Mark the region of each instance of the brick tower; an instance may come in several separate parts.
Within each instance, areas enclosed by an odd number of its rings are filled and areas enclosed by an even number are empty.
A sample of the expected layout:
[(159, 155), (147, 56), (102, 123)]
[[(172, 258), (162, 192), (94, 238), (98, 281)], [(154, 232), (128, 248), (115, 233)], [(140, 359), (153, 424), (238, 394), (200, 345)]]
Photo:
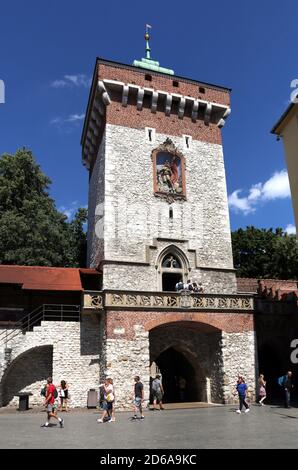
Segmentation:
[[(97, 295), (96, 305), (103, 309), (104, 327), (101, 345), (101, 374), (112, 376), (117, 383), (117, 400), (123, 407), (134, 374), (140, 375), (145, 384), (149, 384), (149, 367), (156, 367), (163, 375), (168, 402), (178, 400), (178, 378), (184, 375), (187, 384), (194, 383), (193, 390), (188, 390), (188, 399), (194, 401), (231, 401), (236, 374), (244, 373), (253, 387), (255, 346), (251, 297), (236, 295), (236, 282), (232, 259), (231, 240), (221, 130), (230, 111), (230, 89), (178, 76), (171, 70), (163, 67), (150, 57), (149, 35), (146, 31), (146, 58), (135, 62), (132, 66), (100, 59), (96, 62), (82, 137), (83, 162), (89, 171), (88, 265), (102, 271), (102, 292)], [(180, 280), (201, 283), (205, 294), (192, 295), (183, 305), (182, 298), (174, 292), (176, 283)], [(87, 294), (85, 308), (95, 306), (95, 296)], [(172, 370), (170, 364), (176, 364), (178, 370)]]

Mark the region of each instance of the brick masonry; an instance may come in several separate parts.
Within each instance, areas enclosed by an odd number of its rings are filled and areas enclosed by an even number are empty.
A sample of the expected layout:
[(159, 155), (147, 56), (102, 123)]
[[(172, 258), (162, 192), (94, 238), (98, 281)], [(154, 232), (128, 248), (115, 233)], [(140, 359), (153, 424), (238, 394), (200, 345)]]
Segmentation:
[[(255, 335), (252, 315), (229, 313), (207, 313), (129, 312), (109, 311), (106, 320), (106, 374), (112, 376), (117, 387), (117, 407), (124, 408), (132, 407), (130, 398), (134, 375), (140, 375), (145, 387), (147, 400), (149, 393), (149, 366), (161, 352), (171, 347), (177, 347), (194, 366), (195, 372), (194, 380), (198, 384), (199, 392), (198, 400), (204, 401), (208, 400), (218, 403), (232, 403), (238, 400), (234, 394), (238, 375), (242, 374), (246, 377), (253, 399), (255, 392)], [(210, 392), (206, 383), (210, 383)]]

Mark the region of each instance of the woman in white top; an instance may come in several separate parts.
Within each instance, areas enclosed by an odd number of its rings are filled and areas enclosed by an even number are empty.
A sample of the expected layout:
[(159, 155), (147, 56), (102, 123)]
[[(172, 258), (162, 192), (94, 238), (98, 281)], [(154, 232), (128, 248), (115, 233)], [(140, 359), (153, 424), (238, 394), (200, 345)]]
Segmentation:
[(114, 391), (113, 381), (110, 377), (105, 380), (105, 383), (100, 385), (100, 387), (103, 387), (104, 391), (104, 403), (103, 408), (104, 410), (101, 418), (97, 419), (97, 422), (101, 423), (105, 422), (105, 418), (111, 418), (106, 422), (115, 422), (115, 415), (114, 400), (115, 402)]

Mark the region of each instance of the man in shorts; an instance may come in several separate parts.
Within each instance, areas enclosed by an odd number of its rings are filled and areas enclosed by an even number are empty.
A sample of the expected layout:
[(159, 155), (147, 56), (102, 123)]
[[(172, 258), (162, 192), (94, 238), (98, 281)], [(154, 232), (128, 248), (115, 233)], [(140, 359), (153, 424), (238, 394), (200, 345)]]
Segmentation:
[(55, 402), (55, 392), (56, 388), (53, 384), (52, 382), (53, 382), (51, 377), (47, 378), (46, 393), (45, 400), (44, 404), (47, 410), (47, 419), (46, 423), (41, 426), (46, 428), (50, 426), (49, 425), (51, 417), (52, 417), (59, 421), (60, 427), (61, 428), (65, 427), (64, 426), (64, 420), (57, 416)]
[(162, 400), (164, 393), (163, 387), (160, 378), (161, 380), (161, 375), (157, 374), (155, 379), (153, 380), (152, 385), (153, 405), (153, 410), (157, 410), (156, 405), (157, 407), (157, 403), (159, 404), (160, 410), (164, 410)]
[(134, 409), (135, 415), (134, 413), (133, 419), (138, 419), (138, 418), (137, 414), (139, 410), (141, 416), (140, 419), (144, 419), (143, 411), (142, 407), (142, 403), (144, 400), (144, 387), (141, 381), (139, 376), (135, 376), (134, 379), (135, 382), (134, 387)]

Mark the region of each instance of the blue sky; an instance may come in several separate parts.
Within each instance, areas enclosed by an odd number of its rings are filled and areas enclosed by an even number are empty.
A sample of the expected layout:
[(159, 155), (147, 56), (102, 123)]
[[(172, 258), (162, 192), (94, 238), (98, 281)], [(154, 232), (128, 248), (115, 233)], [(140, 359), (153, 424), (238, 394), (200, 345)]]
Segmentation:
[(1, 4), (0, 55), (0, 79), (5, 81), (6, 103), (0, 105), (0, 154), (7, 152), (11, 153), (23, 146), (30, 148), (44, 171), (53, 181), (51, 192), (58, 207), (72, 214), (76, 207), (87, 205), (88, 173), (81, 164), (80, 135), (89, 92), (89, 80), (92, 75), (96, 56), (129, 64), (144, 55), (144, 24), (152, 24), (151, 37), (152, 56), (160, 61), (161, 65), (172, 68), (179, 75), (232, 88), (232, 112), (223, 130), (224, 150), (232, 229), (253, 225), (259, 227), (285, 227), (294, 223), (292, 207), (288, 189), (285, 160), (282, 141), (277, 142), (270, 130), (288, 104), (291, 92), (291, 81), (298, 78), (297, 53), (297, 30), (298, 2), (290, 0), (277, 4), (269, 0), (244, 2), (215, 0), (208, 3), (194, 0), (181, 2), (151, 0), (147, 2), (115, 0), (111, 2), (69, 0), (45, 2), (13, 0)]

